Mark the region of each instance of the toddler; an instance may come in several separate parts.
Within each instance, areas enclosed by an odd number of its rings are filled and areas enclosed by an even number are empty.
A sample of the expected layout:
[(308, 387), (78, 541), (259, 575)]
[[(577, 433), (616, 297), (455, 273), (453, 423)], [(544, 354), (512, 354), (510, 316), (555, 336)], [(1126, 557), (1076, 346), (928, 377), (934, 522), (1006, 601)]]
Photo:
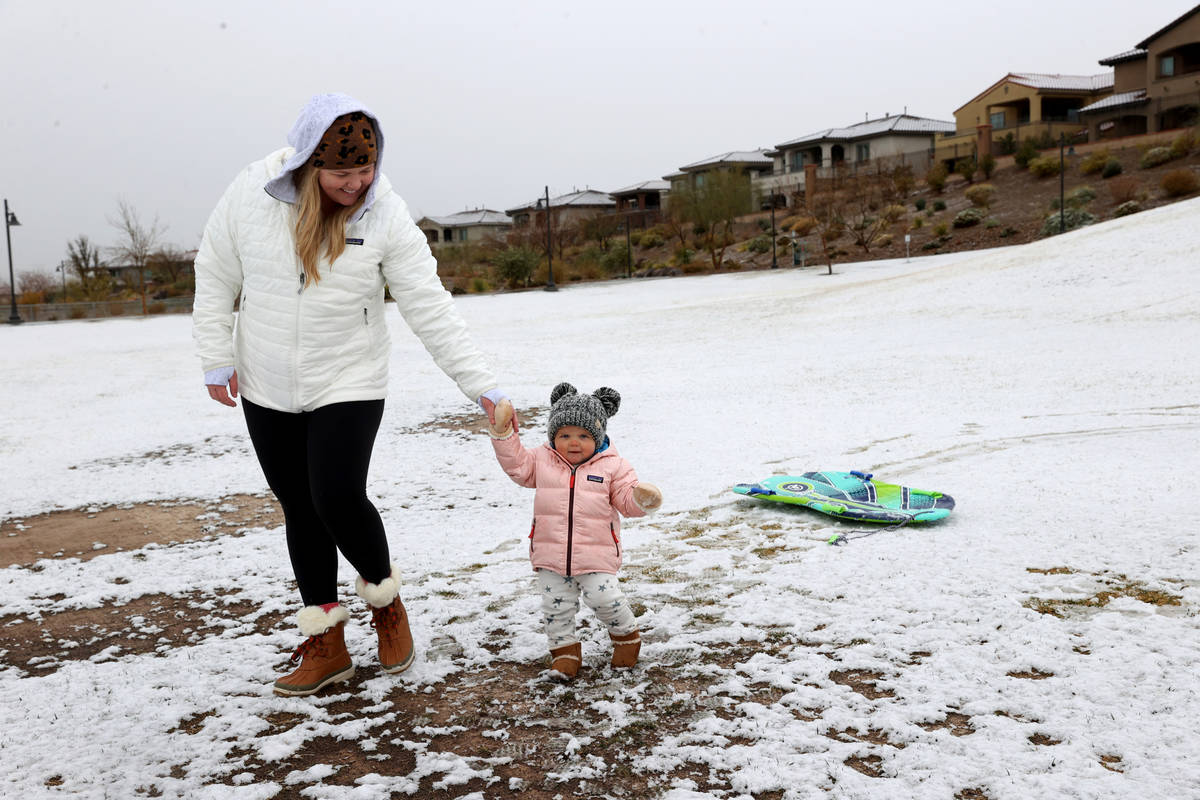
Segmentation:
[(590, 395), (579, 394), (572, 385), (563, 381), (552, 390), (547, 445), (525, 449), (516, 432), (511, 404), (505, 399), (496, 407), (495, 422), (490, 429), (495, 454), (507, 474), (519, 485), (535, 488), (533, 524), (529, 535), (531, 561), (537, 577), (554, 672), (566, 680), (575, 677), (581, 664), (581, 645), (574, 631), (580, 596), (606, 626), (613, 644), (612, 667), (633, 667), (640, 651), (640, 637), (633, 611), (622, 592), (616, 574), (621, 562), (620, 515), (637, 518), (660, 507), (662, 498), (658, 487), (640, 482), (632, 466), (615, 451), (606, 434), (607, 421), (620, 407), (620, 393), (604, 386)]

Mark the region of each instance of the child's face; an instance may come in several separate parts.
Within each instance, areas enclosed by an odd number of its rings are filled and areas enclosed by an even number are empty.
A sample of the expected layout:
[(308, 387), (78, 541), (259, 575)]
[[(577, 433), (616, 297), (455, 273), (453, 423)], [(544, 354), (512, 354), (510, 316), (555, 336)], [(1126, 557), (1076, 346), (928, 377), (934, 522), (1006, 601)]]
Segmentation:
[(554, 441), (555, 450), (571, 464), (578, 464), (588, 459), (595, 452), (597, 444), (587, 430), (577, 426), (564, 426), (557, 431)]

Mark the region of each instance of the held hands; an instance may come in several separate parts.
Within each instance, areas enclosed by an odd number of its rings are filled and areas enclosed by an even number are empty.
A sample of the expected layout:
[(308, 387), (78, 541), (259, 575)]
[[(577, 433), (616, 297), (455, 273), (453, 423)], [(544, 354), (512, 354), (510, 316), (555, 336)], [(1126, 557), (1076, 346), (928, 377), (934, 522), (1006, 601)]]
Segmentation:
[(513, 407), (510, 401), (506, 398), (500, 401), (489, 415), (489, 431), (494, 438), (507, 438), (515, 428), (515, 416)]
[(238, 394), (238, 377), (234, 367), (223, 367), (205, 372), (205, 384), (210, 397), (218, 402), (228, 406), (236, 406), (236, 402), (231, 398), (236, 398)]
[(662, 503), (662, 494), (660, 489), (652, 484), (640, 482), (633, 490), (633, 500), (643, 511), (650, 512), (658, 509)]
[[(489, 430), (499, 438), (506, 438), (509, 433), (497, 434), (497, 415), (499, 408), (502, 403), (508, 404), (508, 418), (511, 422), (511, 429), (514, 431), (519, 429), (518, 423), (506, 394), (501, 390), (497, 388), (488, 391), (478, 398), (477, 402), (487, 415), (489, 422)], [(498, 429), (506, 429), (507, 423), (500, 423)]]

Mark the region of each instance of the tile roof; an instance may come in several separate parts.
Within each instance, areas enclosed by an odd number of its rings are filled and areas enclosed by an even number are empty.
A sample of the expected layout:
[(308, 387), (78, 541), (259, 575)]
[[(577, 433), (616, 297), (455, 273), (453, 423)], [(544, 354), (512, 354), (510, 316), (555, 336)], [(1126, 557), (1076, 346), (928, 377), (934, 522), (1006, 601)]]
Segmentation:
[(1135, 48), (1101, 60), (1098, 62), (1102, 65), (1109, 66), (1146, 57), (1148, 53), (1145, 49)]
[(1147, 101), (1147, 93), (1144, 89), (1112, 95), (1101, 100), (1078, 109), (1082, 113), (1097, 111), (1129, 105), (1136, 105)]
[(665, 180), (648, 180), (640, 183), (625, 187), (609, 193), (614, 196), (629, 193), (661, 191), (669, 191), (670, 187), (669, 181)]
[(505, 213), (488, 209), (476, 209), (459, 212), (448, 216), (428, 216), (423, 218), (422, 222), (426, 220), (441, 226), (451, 227), (456, 226), (485, 225), (510, 225), (512, 221)]
[(1037, 89), (1083, 91), (1097, 91), (1113, 87), (1114, 77), (1112, 71), (1093, 75), (1074, 75), (1031, 73), (1010, 73), (1007, 77), (1015, 83)]
[[(586, 189), (556, 196), (550, 199), (551, 207), (573, 206), (588, 207), (600, 206), (615, 207), (615, 202), (608, 193)], [(539, 203), (544, 202), (544, 198), (539, 197), (537, 199), (506, 210), (506, 214), (510, 215), (520, 211), (536, 209)]]
[(863, 122), (840, 128), (830, 128), (815, 132), (780, 144), (776, 148), (783, 148), (799, 144), (827, 140), (850, 140), (866, 138), (890, 133), (919, 135), (954, 131), (956, 127), (954, 121), (944, 121), (902, 114)]
[(757, 149), (749, 151), (732, 151), (685, 165), (679, 168), (684, 171), (700, 167), (725, 163), (742, 163), (761, 164), (765, 166), (773, 165), (773, 161), (767, 154), (767, 149)]

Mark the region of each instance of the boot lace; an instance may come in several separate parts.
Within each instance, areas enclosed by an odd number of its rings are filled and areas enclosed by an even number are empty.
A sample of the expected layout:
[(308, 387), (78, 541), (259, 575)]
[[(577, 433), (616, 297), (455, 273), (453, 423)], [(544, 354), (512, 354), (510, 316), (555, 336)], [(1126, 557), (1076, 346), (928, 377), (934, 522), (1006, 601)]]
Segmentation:
[(372, 618), (370, 626), (377, 631), (381, 638), (392, 639), (396, 633), (399, 621), (399, 613), (394, 603), (382, 608), (372, 607)]
[(299, 645), (290, 657), (290, 662), (295, 663), (300, 662), (305, 656), (311, 652), (315, 655), (325, 655), (324, 640), (324, 634), (311, 636)]

